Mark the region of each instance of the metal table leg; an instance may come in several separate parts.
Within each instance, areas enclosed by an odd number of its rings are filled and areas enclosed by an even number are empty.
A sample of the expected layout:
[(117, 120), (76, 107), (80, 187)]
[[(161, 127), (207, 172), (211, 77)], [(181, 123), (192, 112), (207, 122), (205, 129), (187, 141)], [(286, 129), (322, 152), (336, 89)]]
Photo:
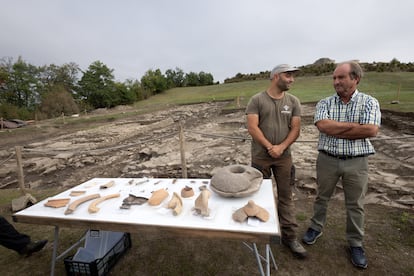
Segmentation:
[[(256, 243), (252, 243), (252, 246), (251, 246), (245, 242), (242, 243), (247, 247), (254, 253), (259, 270), (261, 276), (270, 276), (271, 266), (270, 262), (271, 260), (273, 265), (276, 271), (278, 268), (271, 249), (269, 244), (266, 244), (265, 253), (265, 257), (261, 256), (259, 252)], [(265, 263), (266, 267), (266, 275), (264, 272), (262, 260)]]
[(56, 259), (57, 251), (59, 236), (59, 227), (57, 226), (55, 226), (54, 236), (53, 251), (52, 255), (51, 270), (51, 276), (54, 276), (55, 268)]
[(86, 233), (89, 231), (87, 230), (86, 232), (79, 240), (73, 244), (58, 256), (57, 257), (57, 252), (59, 237), (59, 227), (55, 225), (54, 240), (53, 251), (52, 255), (51, 270), (51, 276), (54, 276), (55, 272), (55, 265), (57, 261), (61, 259), (65, 256), (76, 247), (86, 239)]

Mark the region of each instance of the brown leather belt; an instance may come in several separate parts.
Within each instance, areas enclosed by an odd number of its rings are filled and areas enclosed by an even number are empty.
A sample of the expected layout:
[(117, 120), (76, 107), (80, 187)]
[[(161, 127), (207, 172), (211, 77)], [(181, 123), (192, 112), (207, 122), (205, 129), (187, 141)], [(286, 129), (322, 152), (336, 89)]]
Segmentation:
[(319, 152), (331, 157), (342, 160), (354, 159), (355, 158), (367, 157), (369, 155), (363, 155), (351, 156), (335, 155), (323, 150), (319, 150)]

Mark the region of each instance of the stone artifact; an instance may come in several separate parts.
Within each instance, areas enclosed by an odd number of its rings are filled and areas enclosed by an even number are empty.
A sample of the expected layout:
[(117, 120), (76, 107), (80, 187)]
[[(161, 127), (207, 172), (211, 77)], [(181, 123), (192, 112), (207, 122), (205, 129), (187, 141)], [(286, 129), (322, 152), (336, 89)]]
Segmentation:
[(64, 214), (66, 215), (71, 214), (75, 211), (78, 206), (83, 203), (100, 197), (100, 194), (90, 194), (92, 195), (85, 196), (81, 198), (78, 199), (69, 205), (67, 209)]
[(208, 207), (208, 203), (210, 196), (210, 191), (206, 188), (204, 188), (196, 199), (194, 208), (198, 214), (201, 214), (202, 216), (206, 216), (206, 217), (210, 215), (210, 210)]
[(175, 216), (179, 215), (182, 211), (183, 204), (181, 199), (179, 195), (178, 194), (174, 192), (173, 195), (172, 199), (170, 200), (168, 204), (168, 208), (173, 209), (173, 213)]
[(56, 208), (64, 207), (69, 203), (70, 199), (71, 198), (62, 198), (60, 199), (49, 199), (44, 205), (44, 206)]
[(242, 197), (249, 196), (256, 192), (259, 189), (263, 179), (262, 173), (258, 170), (252, 167), (244, 165), (231, 165), (216, 170), (213, 174), (210, 184), (211, 189), (215, 192), (222, 196), (227, 197)]
[(119, 207), (122, 209), (130, 209), (130, 206), (133, 205), (141, 205), (147, 202), (148, 200), (148, 198), (144, 197), (138, 197), (134, 195), (130, 194), (129, 195), (129, 196), (124, 199), (122, 205)]
[(232, 216), (233, 220), (234, 220), (238, 222), (243, 222), (249, 217), (255, 217), (264, 222), (268, 221), (269, 217), (269, 214), (267, 210), (263, 208), (256, 204), (253, 200), (249, 200), (247, 204), (243, 207), (235, 211)]
[(101, 197), (95, 200), (89, 205), (88, 210), (89, 213), (95, 213), (99, 211), (101, 209), (97, 207), (97, 205), (104, 201), (112, 198), (116, 198), (120, 196), (119, 192), (114, 194), (112, 194)]
[(232, 216), (233, 220), (237, 221), (238, 222), (244, 222), (248, 217), (244, 210), (242, 209), (244, 208), (240, 208), (234, 212)]
[(106, 189), (111, 187), (116, 183), (113, 181), (114, 180), (110, 181), (107, 183), (100, 186), (100, 189)]
[(188, 186), (184, 186), (186, 187), (182, 188), (181, 193), (181, 197), (185, 198), (192, 197), (194, 194), (193, 188)]
[(169, 193), (164, 189), (161, 189), (154, 191), (148, 201), (148, 204), (152, 206), (156, 206), (158, 205), (168, 197)]

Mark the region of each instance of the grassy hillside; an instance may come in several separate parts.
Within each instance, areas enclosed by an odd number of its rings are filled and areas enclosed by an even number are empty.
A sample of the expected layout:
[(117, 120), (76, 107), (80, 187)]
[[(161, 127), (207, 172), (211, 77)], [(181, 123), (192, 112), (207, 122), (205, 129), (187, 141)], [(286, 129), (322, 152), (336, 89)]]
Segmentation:
[[(211, 101), (229, 100), (233, 100), (243, 106), (245, 106), (249, 98), (254, 94), (267, 88), (269, 80), (257, 80), (237, 83), (222, 84), (209, 86), (195, 87), (175, 88), (156, 95), (146, 100), (136, 103), (137, 108), (151, 109), (170, 104), (187, 104)], [(414, 73), (404, 72), (398, 72), (394, 73), (388, 72), (382, 73), (370, 72), (365, 74), (359, 87), (360, 91), (365, 92), (374, 96), (379, 100), (382, 108), (387, 109), (404, 112), (414, 112)], [(315, 102), (322, 98), (330, 95), (334, 93), (331, 75), (327, 76), (305, 77), (298, 77), (290, 92), (299, 97), (302, 103)], [(394, 100), (399, 100), (399, 104), (390, 104)]]

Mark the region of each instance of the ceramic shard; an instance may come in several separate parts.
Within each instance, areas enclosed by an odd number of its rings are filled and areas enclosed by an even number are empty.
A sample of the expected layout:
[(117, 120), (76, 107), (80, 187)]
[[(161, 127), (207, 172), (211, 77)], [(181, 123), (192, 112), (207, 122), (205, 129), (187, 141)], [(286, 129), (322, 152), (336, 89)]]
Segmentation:
[(181, 197), (185, 198), (192, 197), (194, 195), (194, 191), (192, 187), (186, 186), (183, 189), (182, 187), (181, 193)]
[(263, 208), (256, 204), (253, 200), (249, 200), (247, 204), (243, 207), (243, 209), (247, 216), (252, 217), (256, 217), (262, 221), (265, 222), (269, 219), (269, 214), (267, 210)]
[(100, 186), (100, 189), (106, 189), (111, 187), (114, 186), (115, 182), (113, 180), (111, 181), (110, 181), (107, 183)]
[(70, 192), (70, 196), (78, 196), (82, 195), (86, 193), (86, 191), (82, 191), (78, 190), (80, 191), (72, 191)]
[(148, 201), (148, 204), (152, 206), (156, 206), (158, 205), (168, 197), (169, 193), (164, 189), (161, 189), (154, 191)]
[(66, 206), (69, 203), (70, 199), (68, 198), (63, 198), (59, 199), (50, 199), (43, 205), (49, 207), (58, 208)]
[(168, 204), (168, 208), (173, 209), (173, 213), (175, 216), (179, 215), (182, 211), (183, 205), (182, 201), (180, 197), (177, 193), (174, 192), (173, 195), (172, 199), (170, 200)]
[(136, 196), (135, 195), (129, 194), (129, 196), (124, 199), (120, 208), (125, 209), (129, 209), (131, 205), (141, 205), (147, 202), (149, 198)]
[(207, 189), (203, 189), (195, 201), (195, 207), (194, 207), (198, 214), (200, 214), (203, 216), (209, 216), (210, 214), (210, 210), (208, 207), (208, 203), (210, 196), (210, 191)]
[(243, 208), (240, 208), (234, 212), (232, 216), (233, 220), (234, 220), (238, 222), (244, 222), (248, 217)]

